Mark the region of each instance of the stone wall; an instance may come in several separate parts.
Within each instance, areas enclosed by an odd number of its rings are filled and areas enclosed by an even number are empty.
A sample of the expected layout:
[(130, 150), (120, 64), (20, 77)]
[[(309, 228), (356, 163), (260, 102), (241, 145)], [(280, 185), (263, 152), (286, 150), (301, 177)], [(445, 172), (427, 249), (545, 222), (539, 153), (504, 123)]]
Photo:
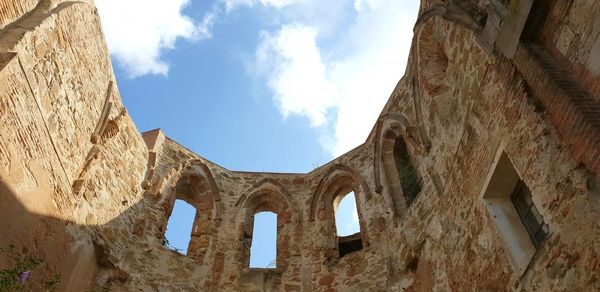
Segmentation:
[(14, 21), (33, 9), (36, 5), (38, 1), (32, 0), (5, 0), (0, 3), (0, 27), (4, 27), (9, 24), (14, 22)]
[[(536, 290), (545, 291), (600, 290), (600, 203), (598, 153), (597, 115), (572, 105), (582, 103), (574, 93), (584, 94), (588, 108), (598, 107), (594, 44), (600, 29), (591, 23), (600, 8), (592, 1), (575, 0), (553, 5), (546, 32), (555, 36), (544, 38), (543, 51), (559, 74), (551, 71), (528, 44), (520, 43), (513, 61), (484, 45), (497, 43), (464, 20), (475, 14), (443, 9), (440, 1), (423, 1), (421, 14), (433, 7), (439, 10), (418, 22), (406, 73), (396, 87), (365, 143), (307, 174), (234, 172), (204, 159), (157, 130), (140, 135), (121, 103), (95, 8), (87, 3), (65, 4), (50, 0), (35, 7), (33, 3), (3, 1), (0, 34), (0, 125), (0, 229), (5, 240), (0, 247), (0, 270), (38, 261), (27, 287), (35, 291), (50, 286), (67, 292), (107, 288), (112, 291), (359, 291)], [(510, 225), (491, 210), (486, 194), (501, 152), (506, 154), (520, 179), (526, 184), (549, 232), (522, 269), (511, 260), (512, 242), (506, 240), (505, 228), (523, 228), (520, 221)], [(277, 268), (255, 269), (248, 267), (254, 213), (267, 210), (278, 213)], [(363, 249), (340, 257), (334, 226), (333, 200), (351, 190), (356, 193)], [(175, 199), (184, 199), (197, 209), (187, 257), (164, 246), (164, 233)], [(413, 201), (402, 194), (403, 175), (396, 174), (393, 142), (402, 137), (421, 188)], [(565, 109), (584, 130), (562, 126), (559, 117)], [(546, 93), (557, 76), (562, 80), (550, 101)], [(483, 0), (474, 7), (455, 0), (459, 7), (485, 10)], [(576, 82), (581, 91), (563, 90)], [(565, 31), (573, 31), (575, 36), (566, 40)], [(10, 25), (27, 18), (26, 25)]]
[(95, 7), (84, 3), (68, 4), (46, 1), (27, 6), (33, 10), (22, 16), (29, 1), (3, 1), (1, 5), (12, 9), (2, 10), (2, 22), (16, 21), (3, 27), (0, 33), (1, 55), (6, 57), (0, 73), (0, 138), (1, 227), (3, 240), (0, 246), (0, 269), (7, 269), (26, 263), (41, 262), (35, 268), (28, 288), (34, 290), (43, 289), (46, 285), (71, 291), (83, 290), (90, 285), (96, 269), (94, 244), (101, 244), (103, 239), (110, 239), (110, 233), (94, 233), (110, 226), (105, 224), (118, 217), (125, 217), (129, 208), (141, 200), (140, 184), (146, 172), (147, 151), (140, 135), (124, 109), (115, 86), (113, 72)]

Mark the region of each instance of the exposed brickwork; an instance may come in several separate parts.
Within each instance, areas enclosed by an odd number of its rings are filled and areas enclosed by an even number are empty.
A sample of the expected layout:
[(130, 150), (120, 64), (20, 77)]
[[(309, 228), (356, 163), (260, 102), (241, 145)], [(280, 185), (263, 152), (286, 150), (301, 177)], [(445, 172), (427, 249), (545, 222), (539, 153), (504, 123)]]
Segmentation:
[(584, 164), (600, 178), (600, 166), (597, 162), (598, 158), (598, 149), (600, 149), (600, 102), (596, 101), (577, 81), (573, 79), (573, 74), (562, 66), (560, 61), (551, 56), (542, 46), (534, 44), (526, 44), (518, 53), (514, 63), (526, 79), (533, 95), (542, 101), (543, 105), (550, 115), (550, 119), (565, 141), (572, 146), (572, 151), (576, 160)]

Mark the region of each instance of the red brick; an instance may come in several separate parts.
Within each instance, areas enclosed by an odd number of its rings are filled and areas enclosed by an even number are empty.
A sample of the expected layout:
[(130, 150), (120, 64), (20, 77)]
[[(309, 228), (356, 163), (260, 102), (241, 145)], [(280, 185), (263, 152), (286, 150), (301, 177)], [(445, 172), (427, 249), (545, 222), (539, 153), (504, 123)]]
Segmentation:
[(327, 286), (331, 284), (335, 279), (335, 275), (331, 274), (329, 274), (320, 278), (319, 283), (322, 286)]

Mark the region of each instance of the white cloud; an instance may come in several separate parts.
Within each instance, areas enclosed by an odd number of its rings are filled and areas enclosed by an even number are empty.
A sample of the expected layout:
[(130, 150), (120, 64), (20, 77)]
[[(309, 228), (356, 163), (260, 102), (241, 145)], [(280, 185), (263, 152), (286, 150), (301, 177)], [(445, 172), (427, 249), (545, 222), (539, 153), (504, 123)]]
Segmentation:
[(260, 0), (260, 3), (265, 6), (283, 7), (291, 4), (303, 1), (304, 0)]
[(305, 2), (308, 0), (219, 0), (225, 7), (225, 12), (229, 12), (237, 8), (245, 6), (248, 7), (252, 7), (258, 5), (260, 5), (264, 7), (268, 7), (281, 8), (297, 3)]
[(381, 3), (387, 4), (388, 1), (384, 0), (354, 0), (354, 7), (357, 12), (362, 12), (364, 8), (368, 9), (372, 9), (377, 8), (380, 4)]
[(155, 0), (95, 0), (102, 20), (103, 28), (111, 54), (132, 78), (148, 74), (156, 74), (167, 75), (170, 66), (161, 58), (161, 54), (164, 50), (173, 49), (177, 39), (201, 39), (210, 37), (210, 28), (214, 22), (214, 17), (205, 17), (200, 27), (196, 26), (190, 18), (182, 14), (182, 9), (188, 4), (190, 0), (171, 0), (167, 1)]
[(339, 155), (364, 142), (395, 86), (404, 73), (412, 39), (412, 29), (416, 18), (419, 2), (384, 0), (367, 0), (362, 3), (362, 8), (355, 24), (349, 29), (347, 39), (354, 48), (352, 55), (337, 62), (331, 73), (331, 78), (338, 88), (343, 99), (338, 108), (337, 118), (334, 128), (334, 138), (335, 144), (330, 150), (335, 155)]
[(274, 93), (274, 98), (285, 118), (290, 114), (296, 114), (308, 117), (313, 126), (320, 126), (326, 122), (327, 110), (335, 105), (335, 88), (327, 79), (326, 68), (321, 59), (321, 55), (315, 41), (316, 31), (312, 28), (300, 25), (285, 25), (274, 36), (263, 31), (261, 43), (256, 51), (256, 69), (266, 77), (267, 85)]
[(160, 55), (166, 50), (173, 49), (178, 39), (194, 41), (199, 41), (211, 38), (213, 26), (228, 13), (232, 10), (242, 7), (252, 7), (258, 5), (271, 8), (280, 9), (296, 3), (305, 2), (307, 0), (215, 0), (211, 8), (204, 15), (198, 24), (192, 19), (181, 12), (191, 0), (171, 0), (167, 1), (155, 0), (96, 0), (96, 5), (101, 16), (103, 28), (111, 54), (131, 78), (149, 74), (168, 75), (169, 65)]
[(362, 0), (355, 0), (354, 3), (354, 7), (356, 11), (361, 11), (362, 7)]
[(267, 8), (265, 16), (273, 18), (280, 27), (274, 32), (262, 32), (256, 52), (253, 73), (258, 73), (272, 92), (273, 98), (284, 117), (291, 115), (305, 116), (322, 134), (321, 143), (332, 155), (337, 156), (364, 142), (384, 104), (404, 71), (412, 36), (412, 29), (419, 5), (419, 1), (375, 0), (345, 0), (331, 1), (309, 0), (215, 0), (212, 7), (197, 24), (181, 12), (190, 0), (172, 0), (168, 1), (150, 0), (96, 0), (103, 22), (103, 26), (112, 55), (132, 78), (147, 74), (168, 74), (169, 64), (160, 57), (164, 50), (173, 49), (177, 39), (200, 40), (211, 38), (213, 26), (233, 10), (245, 7), (258, 7)]
[[(397, 82), (403, 76), (412, 38), (412, 28), (415, 21), (419, 3), (415, 1), (377, 0), (355, 0), (354, 5), (357, 14), (352, 25), (327, 36), (335, 39), (326, 39), (332, 45), (319, 47), (319, 33), (331, 29), (318, 25), (322, 23), (283, 25), (275, 35), (265, 33), (256, 53), (256, 65), (259, 73), (263, 74), (283, 115), (295, 114), (309, 118), (313, 126), (319, 126), (323, 134), (321, 142), (333, 156), (337, 156), (364, 142), (375, 121)], [(322, 56), (333, 56), (328, 60)]]

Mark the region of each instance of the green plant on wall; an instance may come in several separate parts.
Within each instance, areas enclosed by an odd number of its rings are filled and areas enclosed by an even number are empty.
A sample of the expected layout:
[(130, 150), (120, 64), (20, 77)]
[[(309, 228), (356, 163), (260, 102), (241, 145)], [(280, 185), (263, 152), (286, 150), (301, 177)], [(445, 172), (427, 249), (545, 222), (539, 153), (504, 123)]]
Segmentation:
[(22, 290), (31, 270), (33, 269), (41, 263), (40, 259), (31, 258), (21, 262), (14, 267), (2, 270), (0, 270), (0, 291), (17, 291)]
[(162, 245), (171, 250), (173, 250), (179, 253), (183, 253), (183, 250), (177, 248), (171, 245), (167, 238), (165, 237), (163, 237), (163, 240)]
[(415, 169), (409, 164), (402, 164), (399, 168), (399, 173), (401, 181), (402, 186), (402, 190), (408, 204), (412, 203), (412, 202), (420, 191), (421, 189), (419, 180)]
[(44, 288), (48, 291), (56, 291), (57, 289), (60, 285), (61, 280), (61, 276), (60, 273), (57, 273), (53, 278), (44, 282)]
[(400, 180), (403, 195), (404, 195), (407, 205), (410, 205), (414, 200), (420, 191), (421, 189), (420, 181), (416, 170), (413, 166), (405, 143), (402, 137), (398, 137), (395, 142), (394, 149), (394, 156)]

